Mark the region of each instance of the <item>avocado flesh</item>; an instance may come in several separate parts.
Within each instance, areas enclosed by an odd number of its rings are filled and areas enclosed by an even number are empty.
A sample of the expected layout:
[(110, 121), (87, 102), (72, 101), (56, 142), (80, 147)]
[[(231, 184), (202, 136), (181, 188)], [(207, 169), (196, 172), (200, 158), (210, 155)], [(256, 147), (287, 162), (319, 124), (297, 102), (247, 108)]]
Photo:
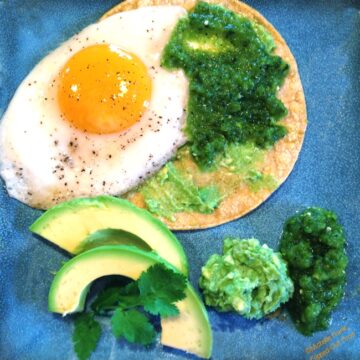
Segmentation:
[(110, 229), (119, 229), (132, 234), (144, 241), (147, 245), (183, 273), (188, 276), (188, 266), (186, 256), (180, 243), (171, 231), (161, 222), (153, 217), (145, 210), (137, 208), (136, 206), (125, 200), (109, 196), (99, 196), (95, 198), (81, 198), (68, 201), (60, 204), (47, 211), (31, 225), (30, 230), (46, 239), (72, 254), (77, 254), (82, 248), (85, 239), (91, 234), (99, 230)]
[(134, 234), (122, 230), (116, 229), (102, 229), (104, 230), (99, 230), (92, 233), (81, 242), (74, 252), (76, 254), (101, 246), (106, 245), (123, 245), (134, 246), (142, 250), (147, 251), (153, 251), (148, 244)]
[[(157, 263), (162, 263), (176, 271), (173, 266), (155, 254), (127, 246), (119, 245), (110, 245), (96, 248), (84, 252), (68, 261), (59, 271), (54, 278), (49, 294), (49, 311), (59, 313), (64, 315), (83, 310), (87, 293), (93, 281), (101, 277), (109, 275), (119, 275), (128, 277), (135, 280), (151, 266)], [(210, 358), (212, 349), (212, 334), (206, 310), (202, 302), (189, 283), (185, 292), (187, 297), (176, 304), (180, 312), (179, 316), (161, 320), (162, 332), (160, 341), (164, 345), (188, 352), (204, 358)]]

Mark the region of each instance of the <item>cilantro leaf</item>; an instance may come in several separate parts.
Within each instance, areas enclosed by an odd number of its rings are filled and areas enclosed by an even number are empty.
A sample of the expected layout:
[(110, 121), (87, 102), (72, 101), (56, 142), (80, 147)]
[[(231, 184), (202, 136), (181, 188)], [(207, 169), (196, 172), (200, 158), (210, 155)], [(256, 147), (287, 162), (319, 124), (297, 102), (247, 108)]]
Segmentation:
[(73, 335), (73, 340), (74, 348), (79, 360), (87, 360), (96, 347), (101, 334), (101, 329), (100, 325), (94, 318), (95, 314), (107, 315), (109, 311), (115, 310), (111, 318), (112, 333), (118, 338), (124, 337), (127, 341), (144, 345), (150, 344), (154, 342), (156, 337), (156, 332), (154, 327), (147, 316), (134, 307), (143, 306), (145, 311), (151, 314), (163, 317), (175, 316), (179, 314), (179, 310), (174, 303), (185, 298), (185, 291), (187, 283), (186, 277), (162, 264), (157, 264), (144, 271), (138, 280), (130, 283), (124, 287), (111, 287), (104, 290), (99, 294), (91, 306), (93, 312), (80, 314), (75, 320), (75, 327)]
[(121, 287), (108, 287), (110, 288), (106, 288), (99, 293), (94, 301), (91, 306), (91, 309), (98, 314), (101, 314), (109, 310), (112, 310), (119, 303)]
[(144, 310), (154, 315), (159, 315), (164, 318), (173, 316), (177, 316), (179, 313), (179, 311), (176, 305), (169, 303), (169, 301), (165, 299), (154, 297), (148, 296), (144, 302)]
[(123, 308), (127, 308), (142, 305), (141, 302), (140, 293), (137, 282), (131, 282), (126, 286), (120, 289), (119, 296), (119, 307)]
[(90, 357), (91, 353), (95, 350), (101, 334), (101, 329), (100, 325), (94, 318), (94, 313), (81, 313), (75, 318), (74, 329), (72, 339), (75, 352), (79, 360), (86, 360)]
[(128, 341), (132, 343), (136, 343), (144, 345), (150, 344), (154, 342), (156, 337), (156, 332), (153, 326), (145, 315), (139, 311), (134, 309), (126, 311), (119, 308), (115, 312), (111, 319), (112, 330), (115, 337), (119, 338), (124, 337)]
[(159, 315), (164, 317), (178, 315), (178, 309), (172, 303), (176, 302), (185, 298), (185, 290), (187, 281), (185, 276), (172, 270), (161, 264), (156, 264), (148, 269), (147, 271), (142, 273), (138, 281), (138, 284), (142, 300), (145, 310), (155, 315)]
[(147, 271), (142, 273), (138, 281), (138, 284), (141, 296), (152, 295), (167, 298), (169, 301), (174, 302), (181, 300), (185, 298), (185, 291), (187, 280), (185, 276), (169, 268), (162, 264), (157, 264), (150, 267)]
[(96, 313), (102, 315), (106, 314), (107, 311), (113, 310), (117, 307), (126, 308), (141, 305), (140, 294), (138, 287), (137, 282), (132, 282), (124, 287), (116, 286), (118, 287), (110, 287), (105, 289), (101, 292), (99, 294), (91, 305), (91, 309)]

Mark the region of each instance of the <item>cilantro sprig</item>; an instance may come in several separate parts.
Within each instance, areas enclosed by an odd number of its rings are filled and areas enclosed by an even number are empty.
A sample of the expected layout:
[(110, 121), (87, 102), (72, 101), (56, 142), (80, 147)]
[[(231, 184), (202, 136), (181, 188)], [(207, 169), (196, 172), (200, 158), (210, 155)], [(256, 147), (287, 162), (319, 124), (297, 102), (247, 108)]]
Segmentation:
[(185, 298), (185, 292), (187, 281), (185, 276), (161, 264), (155, 264), (142, 273), (139, 279), (123, 287), (118, 286), (106, 288), (99, 294), (91, 305), (91, 310), (76, 316), (73, 337), (74, 349), (79, 360), (87, 360), (96, 347), (101, 335), (101, 327), (96, 317), (110, 316), (112, 332), (116, 338), (125, 338), (128, 342), (144, 345), (151, 345), (156, 340), (156, 331), (151, 321), (151, 316), (159, 316), (163, 318), (179, 315), (179, 310), (175, 303)]
[(154, 342), (156, 337), (156, 332), (154, 326), (150, 322), (149, 318), (144, 314), (138, 310), (134, 309), (129, 310), (125, 311), (119, 307), (115, 311), (111, 319), (112, 329), (114, 336), (118, 338), (123, 337), (128, 341), (132, 343), (136, 343), (144, 345), (148, 345)]
[(89, 358), (91, 354), (95, 349), (100, 338), (101, 334), (101, 327), (99, 323), (94, 319), (94, 315), (91, 311), (90, 313), (82, 313), (76, 316), (75, 320), (75, 324), (74, 331), (72, 339), (75, 352), (79, 360), (85, 360)]

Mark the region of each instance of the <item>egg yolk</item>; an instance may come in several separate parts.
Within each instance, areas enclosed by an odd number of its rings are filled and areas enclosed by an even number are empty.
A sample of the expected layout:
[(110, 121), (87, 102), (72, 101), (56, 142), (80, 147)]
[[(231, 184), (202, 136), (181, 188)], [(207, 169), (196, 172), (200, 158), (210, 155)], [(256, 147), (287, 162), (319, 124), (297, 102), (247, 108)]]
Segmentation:
[(93, 45), (83, 49), (72, 56), (67, 62), (59, 74), (58, 89), (58, 101), (62, 115), (77, 128), (90, 133), (107, 134), (124, 131), (139, 121), (149, 103), (151, 96), (151, 80), (146, 67), (138, 57), (131, 53), (111, 45)]

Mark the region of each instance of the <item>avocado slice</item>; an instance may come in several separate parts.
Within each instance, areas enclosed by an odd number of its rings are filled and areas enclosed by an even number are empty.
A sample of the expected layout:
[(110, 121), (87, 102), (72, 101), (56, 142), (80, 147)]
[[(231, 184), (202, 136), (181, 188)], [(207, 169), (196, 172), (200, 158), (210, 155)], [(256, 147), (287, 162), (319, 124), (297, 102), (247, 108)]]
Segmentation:
[(102, 229), (92, 233), (81, 242), (74, 252), (76, 254), (89, 250), (93, 248), (105, 245), (125, 245), (134, 246), (142, 250), (147, 251), (153, 251), (148, 244), (137, 236), (129, 232), (117, 229)]
[(153, 250), (183, 273), (188, 276), (188, 265), (186, 256), (180, 243), (171, 231), (160, 221), (151, 216), (150, 213), (145, 210), (138, 208), (128, 201), (114, 197), (104, 195), (93, 198), (80, 198), (71, 200), (60, 204), (47, 211), (29, 227), (32, 232), (41, 236), (72, 254), (77, 254), (86, 248), (89, 243), (88, 236), (99, 230), (112, 229), (119, 229), (132, 234), (143, 241)]
[[(162, 263), (176, 271), (174, 267), (156, 254), (143, 251), (134, 247), (119, 245), (106, 245), (83, 252), (65, 263), (56, 275), (51, 286), (49, 294), (49, 311), (59, 313), (64, 315), (83, 310), (87, 293), (93, 281), (104, 276), (117, 274), (131, 278), (135, 280), (151, 266), (157, 263)], [(202, 302), (189, 282), (186, 291), (186, 298), (176, 304), (180, 312), (179, 316), (161, 320), (162, 332), (160, 341), (164, 345), (191, 353), (204, 358), (210, 358), (212, 349), (212, 334), (206, 310)]]

